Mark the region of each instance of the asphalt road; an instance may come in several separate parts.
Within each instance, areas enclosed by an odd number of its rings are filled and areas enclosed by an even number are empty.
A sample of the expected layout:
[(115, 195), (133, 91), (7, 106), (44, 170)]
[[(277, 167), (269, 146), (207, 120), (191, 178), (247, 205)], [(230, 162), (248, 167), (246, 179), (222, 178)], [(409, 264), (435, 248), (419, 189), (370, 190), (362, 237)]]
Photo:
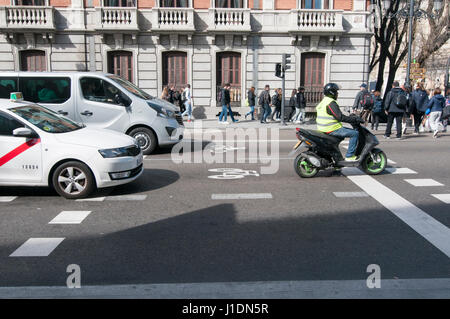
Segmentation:
[[(0, 188), (0, 236), (0, 287), (65, 287), (68, 275), (66, 267), (73, 264), (81, 266), (81, 286), (114, 287), (118, 285), (193, 284), (227, 283), (234, 285), (256, 282), (260, 283), (329, 282), (336, 283), (365, 282), (370, 274), (366, 268), (370, 265), (379, 265), (382, 279), (389, 283), (397, 281), (434, 283), (425, 291), (414, 292), (416, 297), (450, 297), (450, 260), (449, 249), (450, 206), (431, 194), (450, 194), (450, 176), (448, 167), (450, 133), (434, 140), (429, 133), (419, 136), (407, 135), (404, 140), (384, 140), (379, 131), (380, 145), (391, 161), (389, 167), (403, 168), (396, 174), (387, 172), (363, 181), (362, 187), (348, 176), (322, 172), (314, 179), (301, 179), (294, 171), (291, 151), (296, 139), (293, 129), (279, 131), (279, 151), (261, 155), (254, 147), (256, 140), (244, 145), (246, 150), (224, 149), (219, 141), (212, 145), (206, 141), (198, 143), (197, 160), (203, 154), (228, 157), (244, 151), (246, 161), (242, 163), (174, 163), (170, 149), (160, 150), (145, 160), (145, 172), (139, 180), (127, 185), (100, 191), (89, 201), (71, 201), (58, 197), (52, 190), (31, 188)], [(40, 257), (15, 257), (14, 253), (31, 238), (61, 238), (48, 255)], [(76, 224), (50, 224), (62, 211), (86, 212), (84, 220)], [(0, 289), (0, 296), (41, 296), (26, 288)], [(443, 186), (414, 186), (405, 179), (432, 179)], [(257, 160), (261, 156), (280, 168), (273, 174), (262, 174), (262, 168), (270, 165)], [(216, 178), (222, 168), (239, 170), (232, 179)], [(220, 141), (221, 130), (207, 131)], [(286, 293), (272, 296), (292, 297), (283, 287), (277, 289)], [(402, 220), (397, 213), (403, 209), (407, 220)], [(179, 296), (161, 293), (151, 295), (164, 297)], [(382, 193), (374, 188), (379, 184), (385, 187)], [(206, 296), (201, 291), (190, 296)], [(416, 219), (411, 211), (420, 213)], [(216, 286), (213, 296), (220, 292)], [(235, 195), (242, 199), (228, 199)], [(241, 297), (256, 296), (250, 293)]]

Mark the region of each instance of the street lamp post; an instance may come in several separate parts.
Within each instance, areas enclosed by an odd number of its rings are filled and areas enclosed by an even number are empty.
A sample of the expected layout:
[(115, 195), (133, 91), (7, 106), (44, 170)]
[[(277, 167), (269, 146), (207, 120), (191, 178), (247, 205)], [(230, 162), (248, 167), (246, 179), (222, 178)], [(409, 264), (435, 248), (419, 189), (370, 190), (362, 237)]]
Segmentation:
[[(408, 49), (407, 68), (407, 72), (405, 80), (405, 84), (410, 84), (411, 65), (412, 55), (412, 41), (413, 25), (414, 19), (420, 19), (424, 17), (431, 19), (435, 19), (435, 16), (421, 9), (415, 7), (415, 0), (410, 0), (407, 6), (395, 12), (389, 14), (389, 18), (402, 19), (408, 19), (409, 24), (408, 33)], [(442, 8), (443, 4), (443, 0), (434, 0), (434, 10), (438, 13)], [(388, 11), (391, 5), (391, 0), (384, 0), (383, 3), (385, 10)]]

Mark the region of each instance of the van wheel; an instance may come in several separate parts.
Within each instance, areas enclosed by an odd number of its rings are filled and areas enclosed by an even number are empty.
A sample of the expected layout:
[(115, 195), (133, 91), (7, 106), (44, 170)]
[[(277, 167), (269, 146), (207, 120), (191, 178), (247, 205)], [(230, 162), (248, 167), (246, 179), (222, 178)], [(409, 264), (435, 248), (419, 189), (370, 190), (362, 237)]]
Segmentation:
[(135, 138), (137, 142), (141, 148), (144, 155), (150, 155), (155, 149), (157, 145), (157, 140), (155, 135), (151, 130), (144, 127), (140, 127), (135, 129), (133, 129), (129, 134), (131, 137)]
[(53, 187), (59, 195), (68, 199), (75, 199), (84, 198), (90, 195), (95, 190), (95, 179), (88, 166), (80, 162), (72, 161), (60, 165), (54, 172), (52, 178)]

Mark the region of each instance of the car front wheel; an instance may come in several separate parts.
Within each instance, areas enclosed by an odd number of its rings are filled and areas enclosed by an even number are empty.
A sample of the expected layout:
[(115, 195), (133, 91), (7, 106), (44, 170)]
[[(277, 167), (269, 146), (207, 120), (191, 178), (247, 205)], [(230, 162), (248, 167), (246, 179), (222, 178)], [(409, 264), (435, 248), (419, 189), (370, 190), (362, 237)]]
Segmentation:
[(61, 164), (54, 172), (52, 179), (53, 187), (59, 195), (68, 199), (77, 199), (84, 198), (90, 195), (95, 190), (95, 180), (93, 175), (88, 166), (80, 162), (72, 161)]
[(144, 127), (141, 127), (134, 129), (128, 134), (135, 139), (141, 148), (144, 155), (150, 155), (155, 149), (157, 145), (157, 139), (155, 135), (150, 129)]

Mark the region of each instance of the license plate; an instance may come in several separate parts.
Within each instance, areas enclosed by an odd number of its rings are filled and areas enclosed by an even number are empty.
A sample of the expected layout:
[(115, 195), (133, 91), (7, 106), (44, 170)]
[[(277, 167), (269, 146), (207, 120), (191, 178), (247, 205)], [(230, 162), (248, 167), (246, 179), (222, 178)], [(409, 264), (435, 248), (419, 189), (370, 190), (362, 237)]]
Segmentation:
[(293, 149), (295, 150), (296, 149), (302, 144), (302, 141), (299, 141), (294, 147)]

